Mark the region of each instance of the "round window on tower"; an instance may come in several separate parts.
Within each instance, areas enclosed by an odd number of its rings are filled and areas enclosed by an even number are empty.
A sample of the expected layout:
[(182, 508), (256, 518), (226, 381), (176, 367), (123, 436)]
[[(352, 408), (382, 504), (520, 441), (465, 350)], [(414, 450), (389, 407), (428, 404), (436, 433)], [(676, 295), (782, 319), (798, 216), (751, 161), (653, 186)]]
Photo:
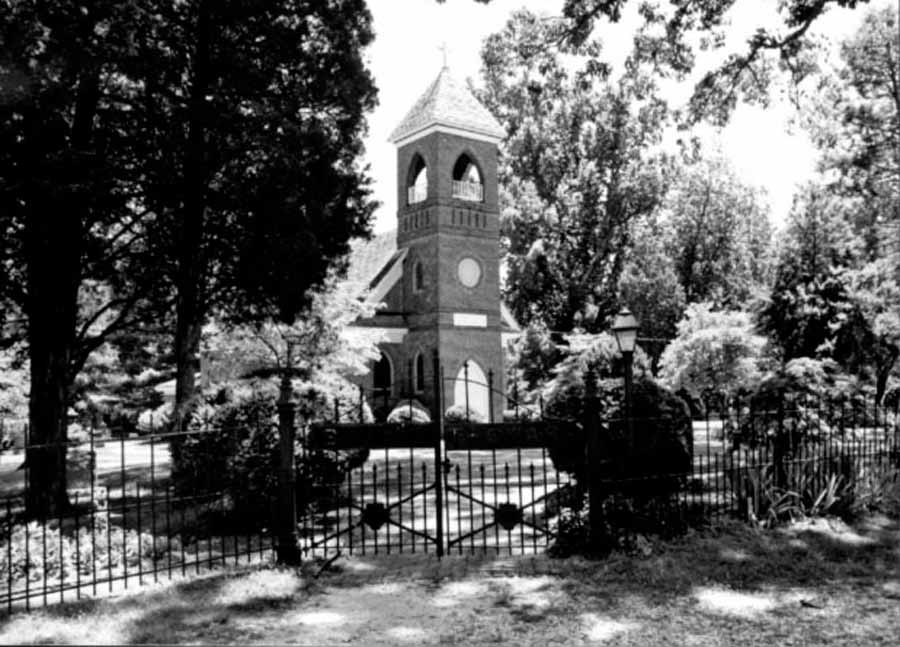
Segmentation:
[(480, 264), (474, 258), (466, 257), (459, 261), (458, 268), (458, 280), (466, 287), (471, 288), (476, 286), (480, 281), (482, 272)]

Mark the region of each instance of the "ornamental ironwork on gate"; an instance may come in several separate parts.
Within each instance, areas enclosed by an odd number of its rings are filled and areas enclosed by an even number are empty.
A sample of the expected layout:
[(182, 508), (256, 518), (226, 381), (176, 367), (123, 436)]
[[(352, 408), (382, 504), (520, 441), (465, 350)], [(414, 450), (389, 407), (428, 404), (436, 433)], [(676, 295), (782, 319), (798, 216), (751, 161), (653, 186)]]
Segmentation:
[[(510, 401), (510, 419), (502, 422), (476, 422), (468, 416), (468, 409), (455, 419), (433, 413), (445, 411), (444, 380), (438, 380), (431, 422), (414, 422), (417, 416), (410, 411), (404, 422), (363, 422), (362, 404), (355, 415), (342, 416), (338, 407), (329, 422), (316, 422), (301, 434), (304, 456), (298, 469), (299, 529), (301, 548), (306, 556), (328, 556), (336, 553), (355, 554), (428, 552), (435, 554), (477, 552), (524, 554), (542, 551), (552, 542), (560, 510), (571, 503), (575, 493), (569, 474), (556, 467), (555, 458), (561, 448), (584, 447), (580, 426), (573, 421), (552, 419)], [(320, 463), (332, 466), (330, 475), (310, 472)], [(471, 382), (474, 388), (491, 388), (490, 384)], [(322, 460), (309, 460), (309, 453), (319, 453)], [(494, 392), (491, 397), (507, 397)]]

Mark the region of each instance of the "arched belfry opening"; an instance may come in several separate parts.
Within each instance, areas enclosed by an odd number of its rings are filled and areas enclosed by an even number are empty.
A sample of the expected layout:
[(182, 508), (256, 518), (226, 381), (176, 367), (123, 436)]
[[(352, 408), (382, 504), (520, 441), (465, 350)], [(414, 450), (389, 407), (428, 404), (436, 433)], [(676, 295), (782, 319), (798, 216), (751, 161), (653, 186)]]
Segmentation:
[(427, 198), (428, 188), (427, 167), (424, 160), (421, 155), (416, 154), (413, 159), (410, 165), (407, 181), (407, 202), (409, 206), (423, 201)]
[(482, 173), (473, 159), (468, 154), (462, 153), (454, 165), (452, 174), (452, 197), (468, 201), (479, 202), (483, 201), (483, 180)]

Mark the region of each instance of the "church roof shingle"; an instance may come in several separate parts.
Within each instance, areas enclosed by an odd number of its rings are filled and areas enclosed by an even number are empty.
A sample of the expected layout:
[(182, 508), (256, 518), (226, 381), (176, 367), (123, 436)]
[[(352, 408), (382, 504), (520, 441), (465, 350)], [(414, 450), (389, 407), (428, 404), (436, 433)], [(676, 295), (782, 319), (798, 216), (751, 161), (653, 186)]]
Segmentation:
[(391, 134), (389, 140), (395, 143), (434, 125), (448, 126), (499, 139), (505, 137), (505, 132), (494, 117), (472, 94), (466, 85), (454, 78), (445, 66), (439, 74)]

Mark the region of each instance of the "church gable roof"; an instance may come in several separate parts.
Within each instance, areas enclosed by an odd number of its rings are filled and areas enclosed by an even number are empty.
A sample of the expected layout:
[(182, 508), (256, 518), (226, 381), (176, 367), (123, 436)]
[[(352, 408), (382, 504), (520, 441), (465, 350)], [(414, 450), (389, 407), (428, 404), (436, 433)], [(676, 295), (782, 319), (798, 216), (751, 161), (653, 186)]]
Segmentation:
[[(396, 229), (373, 236), (369, 240), (357, 239), (351, 243), (347, 274), (347, 280), (359, 287), (360, 294), (367, 290), (369, 302), (380, 303), (402, 277), (403, 263), (407, 253), (407, 248), (398, 249), (396, 242)], [(521, 329), (506, 304), (501, 301), (500, 308), (500, 325), (503, 333), (518, 333)]]
[(359, 238), (352, 240), (348, 259), (347, 280), (359, 285), (362, 290), (370, 287), (371, 283), (397, 251), (396, 238), (396, 230), (387, 232), (377, 234), (368, 239)]
[(466, 85), (454, 78), (445, 66), (438, 76), (419, 99), (392, 133), (389, 139), (393, 144), (432, 126), (446, 126), (472, 132), (500, 140), (505, 136), (504, 130), (493, 116), (472, 94)]
[(396, 243), (396, 230), (373, 236), (370, 240), (356, 239), (351, 245), (347, 274), (347, 280), (359, 287), (360, 292), (367, 291), (367, 300), (373, 302), (381, 302), (390, 290), (402, 277), (403, 261), (406, 255), (406, 249), (398, 249)]

